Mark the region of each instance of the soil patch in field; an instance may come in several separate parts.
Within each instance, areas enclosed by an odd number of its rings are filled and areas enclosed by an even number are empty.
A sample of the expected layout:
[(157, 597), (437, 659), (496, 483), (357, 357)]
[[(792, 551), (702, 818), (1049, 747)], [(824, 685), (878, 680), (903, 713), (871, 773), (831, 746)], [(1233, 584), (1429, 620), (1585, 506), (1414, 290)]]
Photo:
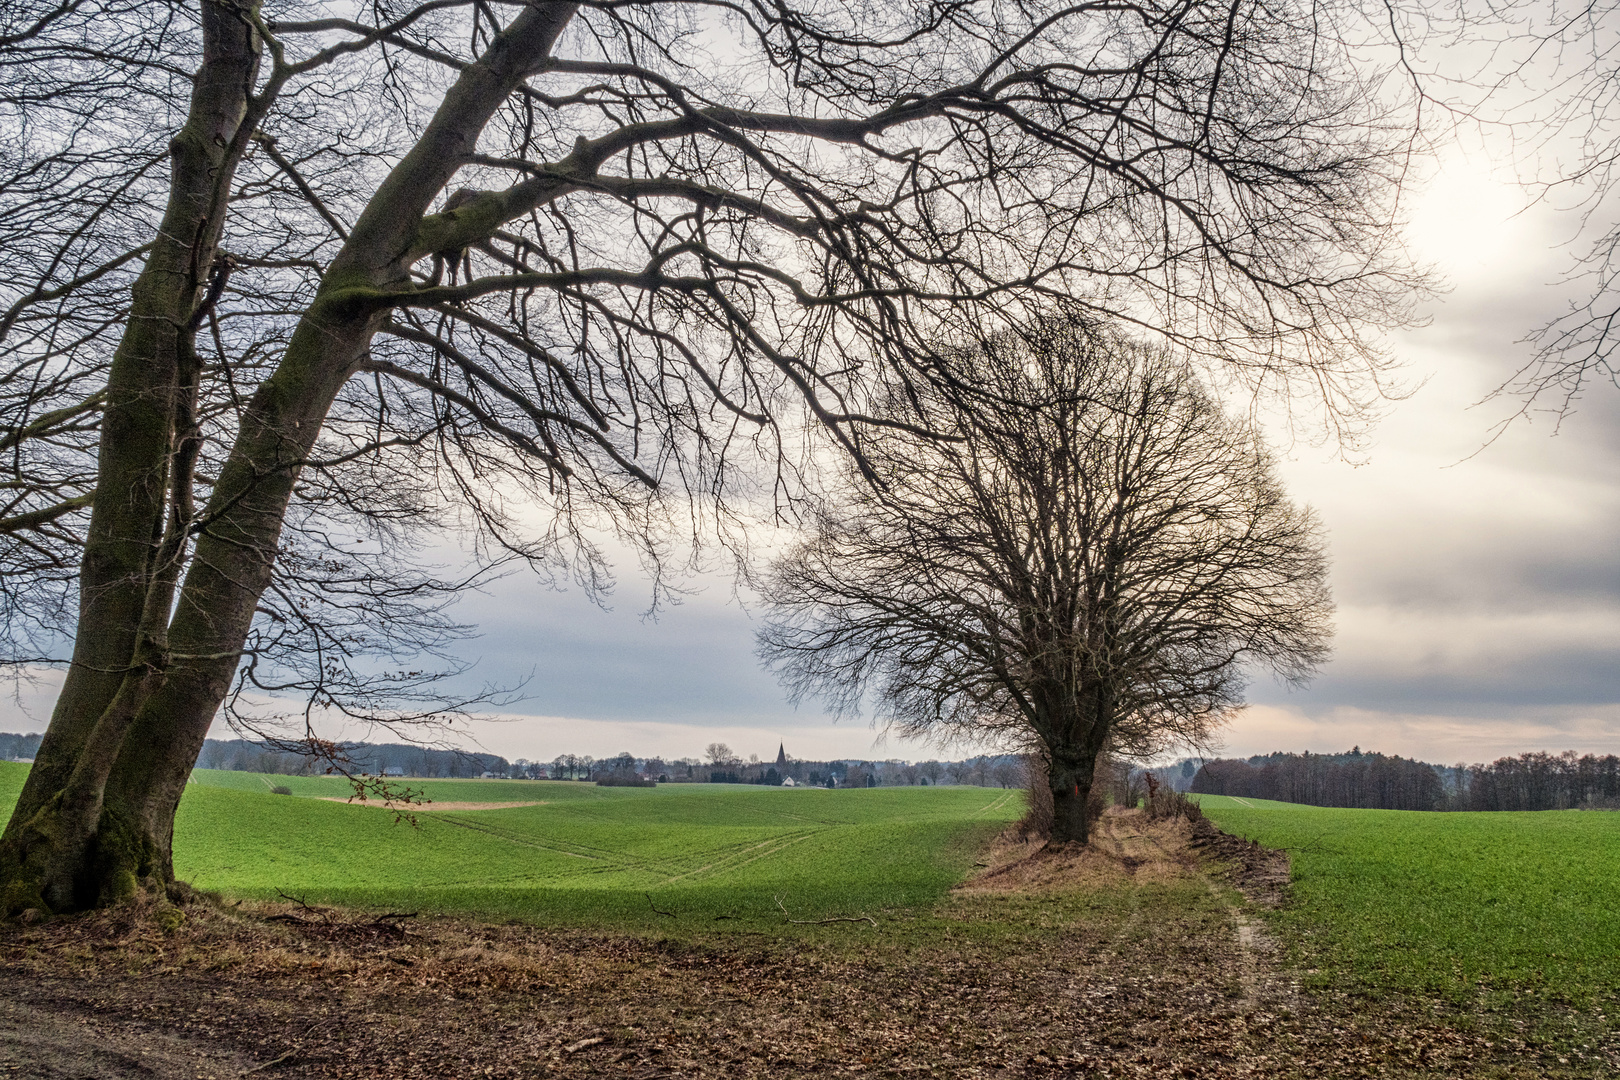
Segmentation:
[(1202, 818), (1191, 826), (1188, 835), (1190, 849), (1223, 866), (1230, 879), (1248, 898), (1264, 907), (1279, 908), (1286, 900), (1291, 874), (1291, 864), (1287, 852), (1264, 847), (1256, 842), (1222, 832), (1207, 819)]
[(1512, 1043), (1415, 1002), (1304, 996), (1287, 970), (1240, 931), (1259, 915), (1217, 875), (1231, 860), (1205, 864), (1186, 829), (1119, 814), (1105, 819), (1095, 849), (1020, 858), (1005, 844), (980, 877), (956, 892), (932, 915), (875, 912), (878, 922), (657, 940), (443, 918), (387, 917), (286, 904), (140, 906), (0, 930), (0, 1076), (421, 1080), (472, 1077), (778, 1078), (782, 1077), (1147, 1078), (1534, 1077), (1620, 1075), (1620, 1054), (1568, 1064), (1559, 1048), (1522, 1038)]

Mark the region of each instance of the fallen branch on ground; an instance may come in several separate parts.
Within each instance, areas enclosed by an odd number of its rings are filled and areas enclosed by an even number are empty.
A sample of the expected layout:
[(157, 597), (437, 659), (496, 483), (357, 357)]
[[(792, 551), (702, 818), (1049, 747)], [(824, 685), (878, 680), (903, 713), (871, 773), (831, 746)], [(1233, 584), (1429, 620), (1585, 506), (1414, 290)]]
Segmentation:
[(843, 922), (867, 922), (877, 928), (878, 924), (874, 918), (864, 914), (857, 916), (830, 917), (816, 920), (794, 920), (781, 901), (779, 897), (773, 895), (777, 905), (781, 909), (789, 924), (806, 925), (819, 925)]
[[(308, 904), (303, 898), (292, 896), (278, 889), (276, 894), (287, 902), (296, 904), (305, 911), (317, 916), (322, 923), (330, 923), (330, 919), (325, 910)], [(313, 921), (294, 915), (278, 915), (269, 917), (271, 921), (288, 921), (306, 923)]]

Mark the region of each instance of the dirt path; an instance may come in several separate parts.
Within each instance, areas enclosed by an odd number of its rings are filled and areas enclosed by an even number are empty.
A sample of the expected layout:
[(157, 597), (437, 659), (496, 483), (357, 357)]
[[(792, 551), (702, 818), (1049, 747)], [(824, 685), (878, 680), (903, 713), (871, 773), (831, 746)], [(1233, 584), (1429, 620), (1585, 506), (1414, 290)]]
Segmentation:
[(154, 910), (134, 908), (0, 931), (0, 1077), (319, 1080), (459, 1080), (478, 1077), (775, 1078), (789, 1077), (1160, 1078), (1523, 1077), (1620, 1075), (1620, 1060), (1564, 1070), (1550, 1050), (1502, 1043), (1484, 1027), (1471, 1031), (1417, 1007), (1301, 995), (1262, 936), (1259, 913), (1224, 883), (1241, 856), (1207, 861), (1220, 842), (1197, 844), (1184, 825), (1105, 818), (1100, 843), (1083, 851), (1034, 852), (1009, 843), (990, 852), (984, 874), (957, 890), (932, 916), (880, 911), (876, 928), (863, 923), (657, 940), (437, 919), (374, 922), (338, 913), (327, 923), (289, 906), (189, 907), (185, 925), (165, 933)]
[(177, 1038), (152, 1026), (99, 1015), (76, 998), (58, 999), (44, 992), (38, 983), (8, 987), (0, 1000), (0, 1074), (39, 1080), (136, 1080), (189, 1080), (240, 1076), (254, 1065), (251, 1059), (218, 1043)]

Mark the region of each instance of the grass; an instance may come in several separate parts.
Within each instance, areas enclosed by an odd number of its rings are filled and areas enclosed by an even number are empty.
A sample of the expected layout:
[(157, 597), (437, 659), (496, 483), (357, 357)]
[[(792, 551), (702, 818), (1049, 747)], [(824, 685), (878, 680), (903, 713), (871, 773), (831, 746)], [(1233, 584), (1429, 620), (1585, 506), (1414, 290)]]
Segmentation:
[[(414, 829), (385, 808), (324, 801), (349, 792), (341, 779), (198, 770), (181, 803), (175, 834), (175, 873), (198, 887), (238, 897), (272, 899), (283, 893), (314, 903), (450, 912), (489, 918), (630, 929), (692, 927), (745, 931), (783, 922), (777, 897), (797, 919), (928, 910), (968, 872), (981, 842), (1023, 812), (1019, 792), (967, 787), (884, 788), (837, 791), (722, 785), (669, 785), (646, 790), (549, 781), (423, 781), (411, 783), (437, 803), (540, 803), (506, 808), (420, 812)], [(0, 811), (8, 812), (24, 773), (22, 766), (0, 765)], [(290, 787), (293, 797), (272, 794), (274, 784)]]
[(1198, 802), (1204, 810), (1246, 809), (1251, 810), (1308, 810), (1313, 808), (1297, 804), (1269, 800), (1240, 798), (1231, 796), (1213, 795), (1193, 795), (1193, 800)]
[[(176, 833), (176, 872), (200, 887), (239, 897), (272, 899), (282, 892), (318, 903), (462, 913), (476, 917), (631, 930), (784, 932), (777, 898), (801, 920), (865, 913), (909, 916), (918, 933), (952, 886), (968, 873), (980, 843), (1021, 812), (1019, 793), (977, 788), (777, 789), (723, 785), (667, 785), (655, 789), (607, 788), (568, 782), (423, 781), (416, 784), (437, 802), (540, 803), (499, 809), (430, 811), (412, 829), (386, 809), (321, 801), (348, 793), (339, 779), (199, 771), (182, 802)], [(1293, 900), (1272, 918), (1309, 986), (1446, 995), (1454, 1000), (1531, 997), (1585, 1006), (1620, 982), (1620, 815), (1584, 812), (1431, 814), (1329, 809), (1204, 795), (1204, 810), (1223, 829), (1291, 852)], [(952, 921), (995, 922), (1043, 926), (1056, 911), (1004, 899), (958, 905)], [(26, 767), (0, 763), (0, 812), (8, 812)], [(1120, 900), (1099, 895), (1076, 903), (1107, 905)], [(269, 792), (278, 783), (293, 790), (290, 798)]]
[(1620, 814), (1594, 812), (1442, 813), (1331, 809), (1204, 796), (1201, 805), (1223, 830), (1289, 851), (1293, 865), (1292, 902), (1275, 916), (1310, 984), (1441, 995), (1453, 1000), (1538, 998), (1551, 1003), (1587, 1006), (1620, 983)]

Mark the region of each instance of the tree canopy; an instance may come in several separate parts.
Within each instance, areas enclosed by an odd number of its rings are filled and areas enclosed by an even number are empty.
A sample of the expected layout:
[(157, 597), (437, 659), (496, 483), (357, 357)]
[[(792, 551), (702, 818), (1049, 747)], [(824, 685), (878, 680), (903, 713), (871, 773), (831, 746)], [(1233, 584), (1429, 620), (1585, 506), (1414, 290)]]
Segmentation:
[(943, 440), (890, 431), (867, 446), (877, 484), (851, 486), (824, 507), (805, 541), (775, 565), (765, 593), (773, 611), (760, 636), (762, 653), (796, 696), (820, 695), (845, 714), (870, 701), (880, 720), (909, 735), (1000, 737), (1038, 752), (1049, 766), (1057, 840), (1086, 840), (1085, 807), (1098, 757), (1106, 750), (1147, 757), (1173, 744), (1200, 746), (1240, 701), (1246, 673), (1257, 666), (1298, 682), (1325, 658), (1331, 614), (1323, 536), (1314, 516), (1288, 502), (1255, 431), (1225, 415), (1181, 359), (1077, 321), (1047, 319), (1022, 333), (1001, 334), (955, 358), (962, 377), (983, 390), (970, 409), (946, 398), (925, 398), (921, 410)]

